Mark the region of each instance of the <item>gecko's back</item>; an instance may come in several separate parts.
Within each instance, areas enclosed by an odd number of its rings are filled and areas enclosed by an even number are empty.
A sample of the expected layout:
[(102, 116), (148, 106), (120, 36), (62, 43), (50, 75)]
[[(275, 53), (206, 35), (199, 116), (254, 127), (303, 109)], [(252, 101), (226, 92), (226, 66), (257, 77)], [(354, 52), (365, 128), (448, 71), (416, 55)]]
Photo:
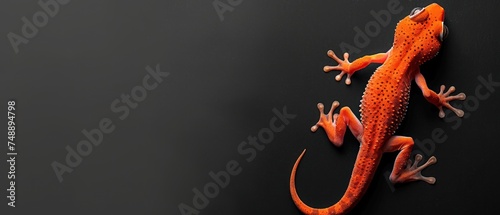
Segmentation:
[(407, 65), (401, 65), (395, 68), (391, 62), (390, 56), (386, 63), (378, 68), (376, 72), (371, 77), (367, 85), (360, 104), (361, 120), (363, 125), (364, 131), (362, 139), (362, 144), (377, 144), (379, 148), (384, 143), (393, 135), (403, 119), (406, 112), (409, 101), (409, 96), (411, 83), (411, 79), (406, 74)]
[(371, 144), (371, 140), (376, 140), (381, 144), (386, 142), (394, 133), (404, 118), (409, 101), (409, 95), (412, 81), (415, 74), (419, 70), (419, 66), (436, 55), (440, 49), (441, 43), (436, 40), (429, 40), (430, 36), (436, 34), (436, 31), (443, 27), (435, 24), (438, 19), (444, 17), (444, 11), (443, 9), (442, 16), (416, 23), (410, 22), (411, 16), (407, 16), (397, 24), (395, 32), (393, 45), (388, 54), (387, 60), (379, 67), (371, 77), (366, 87), (365, 92), (361, 101), (361, 118), (363, 126), (365, 130), (363, 137), (363, 143)]

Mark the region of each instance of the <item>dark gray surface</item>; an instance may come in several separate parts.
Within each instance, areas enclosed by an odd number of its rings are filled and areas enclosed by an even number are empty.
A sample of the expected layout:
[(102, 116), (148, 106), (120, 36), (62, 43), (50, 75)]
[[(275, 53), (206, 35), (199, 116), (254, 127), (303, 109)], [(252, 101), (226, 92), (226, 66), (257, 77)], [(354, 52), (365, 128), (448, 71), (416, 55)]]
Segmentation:
[[(352, 169), (358, 146), (351, 134), (347, 134), (344, 147), (337, 149), (329, 143), (323, 132), (312, 133), (308, 130), (317, 120), (316, 102), (324, 102), (328, 106), (335, 99), (357, 111), (364, 87), (375, 65), (355, 75), (351, 87), (335, 82), (333, 74), (323, 74), (322, 66), (334, 63), (325, 55), (328, 48), (341, 53), (339, 43), (353, 43), (356, 25), (361, 28), (374, 19), (369, 12), (387, 9), (387, 1), (244, 1), (225, 14), (222, 22), (211, 1), (152, 1), (71, 1), (59, 9), (27, 44), (21, 44), (16, 55), (7, 37), (9, 32), (21, 34), (23, 16), (30, 18), (41, 9), (35, 1), (1, 1), (0, 35), (4, 35), (0, 44), (1, 100), (0, 111), (5, 113), (8, 99), (16, 99), (18, 156), (16, 209), (8, 207), (6, 197), (1, 201), (0, 214), (181, 214), (178, 207), (182, 202), (192, 207), (193, 188), (199, 189), (213, 181), (208, 172), (222, 171), (230, 160), (238, 161), (241, 169), (200, 214), (300, 214), (291, 200), (288, 188), (289, 175), (296, 158), (304, 148), (308, 149), (297, 176), (297, 187), (302, 199), (312, 206), (327, 206), (337, 201), (345, 190)], [(446, 141), (434, 145), (438, 163), (424, 171), (426, 175), (438, 177), (434, 187), (421, 182), (397, 186), (393, 192), (383, 174), (391, 170), (395, 154), (389, 154), (383, 160), (369, 190), (353, 214), (484, 214), (492, 209), (496, 199), (484, 195), (498, 192), (498, 113), (500, 94), (498, 90), (465, 111), (469, 114), (458, 125), (454, 118), (439, 119), (437, 109), (428, 104), (414, 85), (406, 120), (397, 133), (423, 141), (436, 129), (442, 129), (447, 135)], [(481, 83), (477, 78), (492, 75), (493, 80), (500, 80), (498, 54), (500, 34), (497, 29), (499, 2), (450, 1), (439, 2), (447, 11), (446, 22), (451, 32), (438, 57), (425, 65), (422, 70), (431, 88), (438, 91), (440, 84), (456, 86), (458, 90), (472, 97)], [(60, 184), (51, 166), (52, 161), (64, 162), (67, 146), (74, 147), (86, 137), (80, 131), (97, 128), (102, 118), (111, 118), (115, 127), (72, 173), (64, 174)], [(110, 108), (111, 103), (142, 83), (148, 65), (154, 67), (171, 74), (122, 120)], [(248, 162), (249, 154), (238, 153), (238, 146), (250, 136), (257, 135), (275, 115), (272, 109), (283, 110), (297, 116)], [(381, 30), (359, 54), (352, 54), (351, 59), (364, 55), (388, 50), (392, 42), (395, 23), (417, 6), (425, 6), (432, 1), (401, 1), (402, 12), (392, 15), (390, 24)], [(0, 185), (2, 196), (7, 195), (7, 161), (0, 163)], [(0, 145), (0, 159), (6, 160), (7, 143)], [(7, 119), (1, 119), (0, 126), (5, 140)]]

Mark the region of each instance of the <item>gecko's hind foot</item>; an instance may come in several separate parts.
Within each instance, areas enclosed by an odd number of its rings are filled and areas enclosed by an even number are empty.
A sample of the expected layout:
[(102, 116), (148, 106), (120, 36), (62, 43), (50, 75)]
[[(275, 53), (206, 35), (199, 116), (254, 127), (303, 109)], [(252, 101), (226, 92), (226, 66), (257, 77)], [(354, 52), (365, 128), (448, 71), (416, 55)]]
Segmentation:
[(390, 180), (394, 183), (401, 183), (414, 181), (421, 180), (426, 182), (430, 184), (434, 184), (437, 180), (433, 177), (426, 177), (421, 174), (421, 171), (427, 167), (431, 165), (436, 163), (437, 161), (436, 157), (433, 156), (428, 159), (427, 162), (420, 166), (418, 166), (419, 163), (422, 159), (422, 155), (418, 154), (415, 156), (415, 160), (412, 165), (410, 159), (408, 160), (406, 168), (402, 170), (401, 174), (397, 175), (399, 176), (393, 176), (392, 174)]
[(311, 127), (311, 131), (313, 132), (317, 131), (317, 130), (319, 126), (324, 128), (328, 126), (332, 126), (333, 122), (334, 124), (337, 117), (339, 115), (337, 114), (332, 115), (335, 109), (340, 105), (338, 101), (334, 101), (330, 110), (326, 115), (324, 112), (324, 106), (322, 103), (318, 103), (317, 106), (318, 109), (320, 113), (319, 121), (314, 125)]

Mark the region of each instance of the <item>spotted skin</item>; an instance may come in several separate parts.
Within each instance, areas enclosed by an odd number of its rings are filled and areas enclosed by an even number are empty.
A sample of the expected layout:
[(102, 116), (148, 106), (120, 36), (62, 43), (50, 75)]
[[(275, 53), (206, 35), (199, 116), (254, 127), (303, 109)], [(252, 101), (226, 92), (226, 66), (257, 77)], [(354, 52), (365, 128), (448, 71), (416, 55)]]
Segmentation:
[(419, 69), (420, 65), (437, 55), (443, 40), (449, 31), (444, 24), (444, 9), (439, 5), (434, 3), (424, 8), (416, 8), (396, 25), (393, 47), (385, 53), (364, 56), (351, 63), (348, 59), (349, 55), (345, 52), (343, 60), (339, 59), (332, 51), (328, 51), (327, 55), (340, 64), (336, 66), (325, 66), (324, 71), (328, 72), (336, 70), (341, 72), (335, 78), (338, 82), (347, 74), (346, 85), (351, 84), (350, 77), (357, 71), (366, 67), (371, 63), (382, 63), (370, 78), (361, 101), (361, 122), (348, 107), (341, 108), (338, 114), (332, 114), (339, 105), (336, 100), (327, 114), (324, 113), (324, 104), (318, 104), (321, 119), (310, 129), (314, 132), (320, 127), (324, 129), (330, 141), (337, 146), (341, 146), (347, 127), (360, 142), (360, 147), (349, 184), (344, 194), (339, 201), (330, 207), (322, 208), (314, 208), (307, 205), (299, 198), (295, 185), (295, 175), (300, 161), (305, 153), (305, 149), (295, 163), (290, 178), (290, 190), (292, 198), (299, 210), (305, 214), (329, 215), (347, 213), (358, 203), (367, 189), (374, 175), (383, 153), (399, 151), (390, 178), (391, 182), (398, 183), (421, 180), (431, 184), (435, 183), (435, 178), (422, 176), (420, 171), (437, 162), (434, 156), (421, 166), (417, 165), (422, 159), (422, 155), (417, 155), (411, 165), (410, 156), (414, 143), (412, 137), (394, 136), (396, 130), (404, 118), (409, 100), (411, 81), (415, 80), (427, 101), (439, 108), (439, 117), (444, 117), (443, 107), (450, 109), (459, 117), (463, 117), (463, 111), (453, 107), (448, 103), (453, 100), (465, 100), (465, 94), (461, 93), (457, 95), (449, 96), (456, 89), (452, 86), (444, 93), (445, 86), (441, 86), (440, 92), (436, 93), (428, 88), (424, 78)]

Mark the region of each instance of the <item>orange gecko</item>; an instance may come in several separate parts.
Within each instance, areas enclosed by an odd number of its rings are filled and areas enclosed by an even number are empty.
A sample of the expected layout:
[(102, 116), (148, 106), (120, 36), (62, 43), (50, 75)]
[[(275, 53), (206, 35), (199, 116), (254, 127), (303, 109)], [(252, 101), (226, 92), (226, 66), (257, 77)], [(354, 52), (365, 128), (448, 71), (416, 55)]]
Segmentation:
[(409, 100), (410, 86), (413, 79), (422, 91), (424, 97), (432, 104), (439, 108), (439, 117), (444, 118), (443, 107), (450, 109), (459, 117), (463, 116), (464, 112), (451, 106), (449, 102), (453, 100), (464, 100), (466, 96), (462, 93), (450, 96), (455, 90), (453, 86), (444, 92), (446, 86), (442, 85), (439, 94), (428, 88), (424, 77), (420, 72), (419, 66), (437, 55), (443, 40), (448, 35), (448, 28), (444, 25), (445, 11), (440, 5), (433, 3), (424, 8), (416, 8), (397, 24), (392, 48), (385, 53), (364, 56), (351, 63), (348, 60), (349, 55), (345, 52), (344, 60), (340, 60), (330, 49), (326, 54), (340, 64), (336, 66), (325, 66), (323, 71), (328, 72), (334, 70), (342, 71), (335, 78), (338, 82), (347, 73), (346, 85), (350, 84), (353, 73), (366, 67), (371, 63), (382, 63), (370, 78), (361, 101), (361, 122), (348, 107), (341, 108), (338, 114), (333, 114), (340, 102), (334, 101), (328, 114), (324, 115), (324, 105), (320, 103), (317, 105), (320, 112), (320, 119), (311, 129), (314, 133), (320, 126), (324, 129), (330, 141), (336, 146), (341, 146), (347, 126), (360, 143), (360, 147), (347, 189), (339, 201), (330, 207), (322, 208), (314, 208), (307, 205), (300, 199), (295, 187), (295, 174), (300, 161), (304, 155), (305, 151), (299, 156), (292, 170), (290, 180), (290, 192), (295, 205), (305, 214), (344, 214), (350, 211), (360, 200), (366, 191), (374, 175), (383, 153), (399, 151), (389, 178), (392, 183), (400, 183), (421, 180), (431, 184), (435, 184), (436, 178), (421, 176), (421, 170), (437, 162), (436, 157), (430, 157), (425, 164), (418, 166), (423, 156), (416, 154), (414, 163), (409, 159), (414, 143), (412, 137), (394, 136), (395, 131), (403, 120)]

